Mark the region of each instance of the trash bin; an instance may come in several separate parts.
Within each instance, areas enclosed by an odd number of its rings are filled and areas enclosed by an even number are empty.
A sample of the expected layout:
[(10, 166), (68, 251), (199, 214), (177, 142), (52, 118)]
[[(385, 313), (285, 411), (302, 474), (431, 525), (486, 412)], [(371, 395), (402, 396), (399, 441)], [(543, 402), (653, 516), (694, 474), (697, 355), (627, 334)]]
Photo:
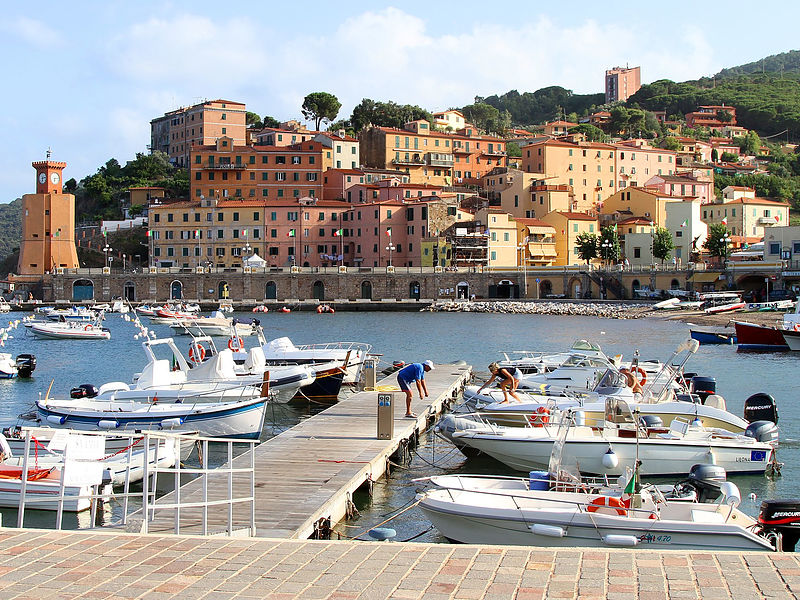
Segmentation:
[(395, 414), (394, 407), (396, 398), (399, 398), (399, 395), (391, 392), (379, 392), (377, 395), (377, 439), (392, 439), (394, 432), (394, 422)]

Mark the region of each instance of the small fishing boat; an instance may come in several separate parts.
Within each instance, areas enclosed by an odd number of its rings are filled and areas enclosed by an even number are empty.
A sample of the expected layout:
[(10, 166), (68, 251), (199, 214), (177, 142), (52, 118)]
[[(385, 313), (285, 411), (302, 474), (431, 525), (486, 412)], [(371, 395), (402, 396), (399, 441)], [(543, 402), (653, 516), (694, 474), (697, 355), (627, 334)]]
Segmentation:
[(11, 311), (11, 306), (1, 295), (0, 297), (0, 313), (7, 313)]
[(691, 327), (690, 332), (691, 338), (697, 340), (701, 345), (724, 344), (735, 344), (737, 340), (735, 331), (726, 330), (721, 328), (711, 328)]
[(735, 311), (743, 309), (746, 307), (746, 303), (742, 301), (736, 301), (707, 307), (703, 311), (708, 314), (716, 314)]
[(74, 321), (79, 322), (88, 322), (97, 320), (98, 316), (98, 312), (88, 308), (74, 306), (68, 309), (59, 309), (51, 308), (42, 310), (48, 320), (60, 322), (66, 321), (70, 322)]
[(800, 351), (800, 331), (793, 329), (787, 329), (781, 331), (784, 339), (788, 347), (792, 351)]
[[(371, 349), (369, 344), (354, 342), (338, 342), (302, 345), (296, 345), (287, 337), (281, 337), (262, 344), (262, 348), (266, 365), (286, 365), (290, 364), (301, 365), (317, 365), (335, 362), (346, 366), (347, 372), (344, 379), (344, 384), (352, 384), (359, 380), (362, 367)], [(259, 342), (262, 343), (263, 333), (259, 338)]]
[(36, 357), (32, 354), (19, 354), (16, 359), (12, 359), (12, 355), (8, 353), (0, 353), (0, 379), (8, 379), (16, 377), (27, 378), (31, 377), (32, 373), (35, 369), (37, 364)]
[(66, 339), (89, 340), (108, 340), (111, 336), (110, 330), (100, 325), (100, 318), (93, 322), (87, 322), (63, 321), (53, 323), (41, 322), (32, 322), (30, 325), (30, 330), (36, 337), (46, 339)]
[(227, 318), (221, 313), (217, 311), (214, 316), (194, 319), (180, 319), (168, 324), (178, 334), (197, 336), (219, 336), (244, 337), (256, 334), (256, 327), (261, 323), (256, 319), (252, 320)]
[(789, 350), (789, 346), (786, 341), (782, 330), (775, 326), (764, 325), (742, 321), (734, 321), (738, 350), (745, 350), (772, 351), (782, 351)]

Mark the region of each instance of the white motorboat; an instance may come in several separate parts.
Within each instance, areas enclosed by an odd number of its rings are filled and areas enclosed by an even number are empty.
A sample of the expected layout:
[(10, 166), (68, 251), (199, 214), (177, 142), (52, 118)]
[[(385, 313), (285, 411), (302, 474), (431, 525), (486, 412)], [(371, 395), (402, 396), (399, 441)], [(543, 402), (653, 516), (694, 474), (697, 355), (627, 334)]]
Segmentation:
[(11, 306), (4, 298), (0, 296), (0, 313), (7, 313), (11, 311)]
[[(237, 319), (228, 318), (218, 311), (213, 316), (194, 319), (178, 319), (169, 324), (176, 334), (199, 336), (229, 336), (232, 340), (236, 337), (245, 337), (257, 334), (258, 320), (243, 322)], [(237, 351), (241, 350), (241, 342), (230, 349)]]
[(678, 475), (687, 473), (694, 464), (718, 464), (730, 473), (764, 473), (773, 464), (775, 446), (778, 436), (776, 424), (764, 420), (749, 424), (744, 435), (717, 428), (705, 428), (698, 422), (691, 422), (687, 419), (674, 419), (667, 428), (657, 423), (640, 422), (638, 410), (633, 414), (625, 401), (609, 397), (605, 404), (605, 421), (593, 427), (582, 423), (583, 415), (580, 410), (552, 411), (547, 415), (547, 422), (540, 421), (532, 427), (505, 427), (484, 423), (453, 431), (451, 435), (457, 445), (482, 452), (516, 470), (529, 471), (547, 466), (556, 440), (563, 439), (565, 455), (585, 473), (618, 476), (641, 459), (643, 475)]
[(193, 432), (210, 437), (224, 437), (248, 439), (258, 439), (262, 430), (267, 402), (267, 397), (258, 397), (226, 402), (164, 403), (158, 402), (106, 401), (83, 398), (61, 400), (48, 398), (36, 401), (38, 419), (49, 426), (92, 431), (156, 431)]
[(128, 305), (124, 300), (120, 299), (115, 299), (110, 309), (112, 312), (117, 313), (123, 314), (127, 313), (131, 310)]
[(88, 322), (97, 320), (98, 316), (98, 312), (94, 310), (84, 307), (78, 307), (74, 306), (68, 309), (58, 309), (52, 308), (42, 311), (48, 320), (60, 322), (67, 321)]
[(337, 362), (343, 365), (347, 365), (347, 372), (344, 379), (344, 384), (353, 384), (359, 380), (363, 365), (371, 349), (369, 344), (353, 342), (339, 342), (319, 344), (294, 345), (288, 337), (282, 337), (263, 344), (262, 347), (266, 366), (291, 364), (310, 365)]
[(89, 340), (107, 340), (111, 338), (111, 333), (109, 329), (102, 327), (98, 320), (94, 322), (74, 321), (67, 320), (53, 323), (43, 322), (31, 322), (29, 329), (36, 337), (46, 339), (66, 339)]
[(31, 354), (21, 354), (14, 358), (8, 353), (0, 353), (0, 379), (10, 379), (16, 377), (21, 377), (26, 378), (30, 377), (36, 366), (36, 357)]
[(442, 534), (450, 540), (464, 543), (564, 547), (642, 547), (650, 549), (768, 551), (782, 549), (792, 551), (796, 542), (800, 508), (796, 500), (786, 504), (794, 510), (783, 525), (775, 524), (778, 505), (765, 501), (758, 521), (737, 509), (740, 499), (738, 488), (730, 482), (721, 483), (721, 501), (712, 503), (667, 498), (655, 487), (624, 489), (619, 486), (603, 486), (596, 488), (581, 484), (566, 491), (547, 482), (542, 490), (531, 480), (451, 476), (447, 482), (433, 477), (434, 483), (446, 486), (426, 492), (419, 497), (419, 507)]
[(566, 352), (560, 352), (552, 353), (532, 351), (521, 351), (503, 352), (503, 360), (497, 362), (501, 368), (517, 368), (524, 374), (542, 373), (553, 370), (575, 355), (579, 355), (592, 358), (606, 359), (611, 362), (618, 361), (621, 357), (608, 358), (598, 344), (584, 339), (577, 339)]

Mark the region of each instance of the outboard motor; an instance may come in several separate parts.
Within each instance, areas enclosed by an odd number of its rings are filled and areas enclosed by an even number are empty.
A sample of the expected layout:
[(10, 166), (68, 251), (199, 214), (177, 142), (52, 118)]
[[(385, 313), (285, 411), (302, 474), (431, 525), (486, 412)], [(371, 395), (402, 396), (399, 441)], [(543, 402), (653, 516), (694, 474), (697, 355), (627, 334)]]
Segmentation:
[(775, 534), (779, 535), (780, 546), (776, 548), (786, 552), (794, 552), (796, 544), (800, 538), (800, 498), (790, 500), (764, 500), (761, 504), (758, 520), (762, 527), (761, 535)]
[(697, 495), (698, 502), (713, 502), (721, 495), (721, 484), (726, 481), (727, 476), (724, 468), (718, 465), (704, 464), (696, 464), (691, 467), (690, 472), (687, 479), (677, 484), (675, 488), (688, 488), (694, 490)]
[(774, 422), (764, 420), (766, 421), (755, 421), (749, 424), (744, 433), (745, 436), (753, 438), (759, 442), (772, 443), (778, 441), (779, 435), (778, 429)]
[(645, 428), (663, 428), (663, 420), (657, 415), (648, 414), (640, 416), (639, 421), (641, 426)]
[(97, 396), (99, 392), (95, 385), (89, 384), (82, 384), (77, 387), (70, 390), (70, 397), (74, 399), (85, 398), (93, 398)]
[(744, 418), (747, 422), (752, 423), (756, 421), (770, 421), (777, 424), (778, 420), (778, 415), (776, 402), (771, 395), (764, 393), (758, 393), (746, 398), (744, 405)]
[(31, 377), (33, 371), (35, 370), (37, 362), (35, 355), (31, 354), (21, 354), (16, 357), (16, 366), (18, 374), (18, 377), (27, 378)]
[(691, 378), (690, 392), (697, 394), (700, 397), (701, 403), (704, 403), (707, 397), (712, 394), (716, 393), (716, 380), (712, 377), (695, 376)]
[(702, 403), (699, 396), (697, 394), (685, 393), (676, 394), (676, 401), (687, 402), (696, 404), (700, 404)]

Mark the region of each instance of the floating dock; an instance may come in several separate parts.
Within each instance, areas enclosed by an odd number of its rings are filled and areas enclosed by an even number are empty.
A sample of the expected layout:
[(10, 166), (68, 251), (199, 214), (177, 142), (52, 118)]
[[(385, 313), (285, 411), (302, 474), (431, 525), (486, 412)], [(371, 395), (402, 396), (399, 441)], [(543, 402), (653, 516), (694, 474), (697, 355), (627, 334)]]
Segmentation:
[[(404, 419), (405, 403), (397, 393), (394, 409), (394, 436), (390, 439), (377, 439), (378, 391), (358, 392), (254, 448), (231, 461), (234, 468), (249, 468), (252, 459), (255, 465), (255, 537), (298, 539), (321, 537), (348, 514), (352, 506), (352, 495), (355, 490), (383, 476), (389, 464), (389, 457), (418, 436), (444, 407), (457, 398), (472, 375), (472, 367), (465, 365), (438, 365), (424, 376), (430, 396), (423, 401), (419, 399), (415, 389), (412, 410), (418, 415), (416, 419)], [(235, 473), (229, 483), (227, 474), (203, 476), (180, 487), (178, 493), (167, 494), (159, 503), (202, 503), (204, 486), (209, 500), (220, 504), (209, 506), (205, 524), (207, 534), (219, 534), (227, 530), (229, 523), (244, 536), (250, 535), (251, 507), (249, 502), (229, 506), (223, 502), (233, 488), (232, 497), (249, 497), (251, 485), (250, 474)], [(157, 511), (154, 519), (147, 523), (147, 533), (202, 534), (204, 525), (201, 508), (181, 508), (179, 515), (171, 509)], [(378, 383), (378, 390), (396, 389), (396, 377), (391, 375)]]

